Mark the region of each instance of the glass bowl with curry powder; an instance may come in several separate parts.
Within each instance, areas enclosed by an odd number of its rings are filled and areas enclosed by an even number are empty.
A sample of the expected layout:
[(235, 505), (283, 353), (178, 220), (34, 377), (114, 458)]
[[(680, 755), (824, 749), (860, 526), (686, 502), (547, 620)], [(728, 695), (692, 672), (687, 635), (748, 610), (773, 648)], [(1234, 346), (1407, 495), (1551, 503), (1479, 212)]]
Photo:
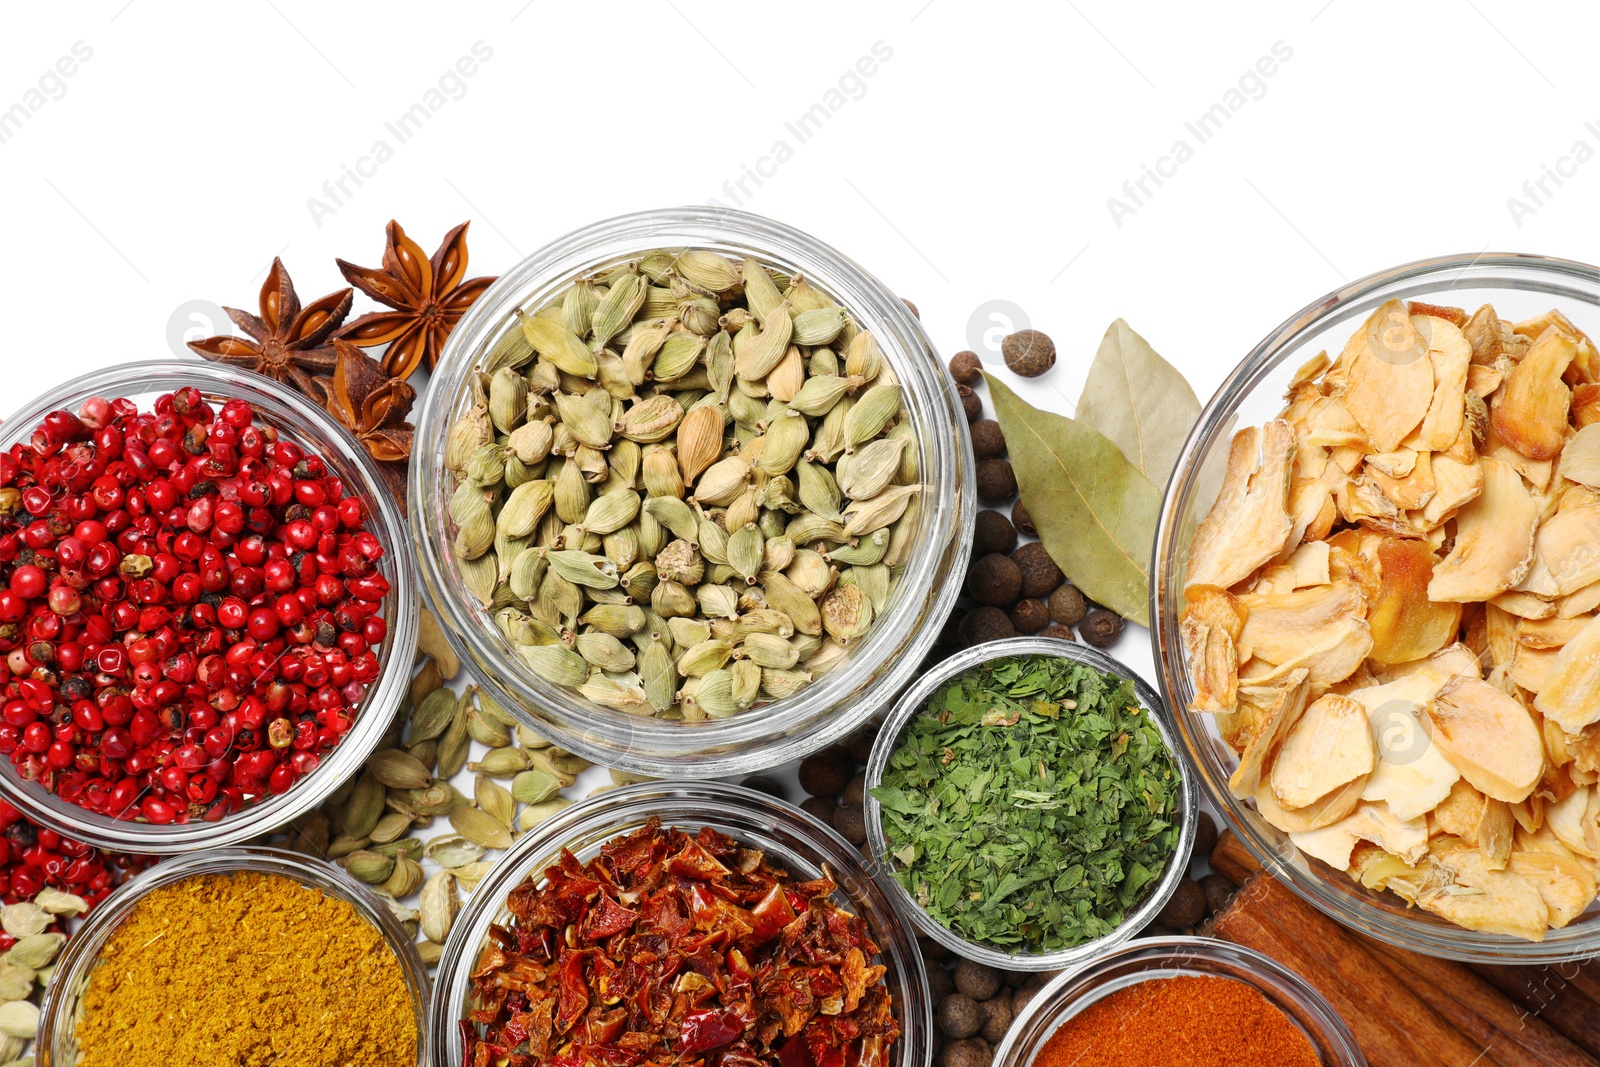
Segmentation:
[[(1097, 1064), (1115, 1062), (1121, 1067), (1184, 1064), (1188, 1067), (1219, 1065), (1316, 1063), (1324, 1067), (1365, 1067), (1367, 1062), (1346, 1024), (1321, 996), (1298, 975), (1258, 952), (1220, 940), (1197, 937), (1158, 937), (1133, 941), (1056, 977), (1028, 1002), (995, 1050), (991, 1067), (1060, 1067), (1064, 1063)], [(1200, 981), (1187, 995), (1202, 994), (1188, 1013), (1181, 996), (1129, 998), (1126, 992), (1165, 979)], [(1098, 1025), (1075, 1034), (1062, 1030), (1073, 1019), (1091, 1012), (1104, 1001), (1101, 1011), (1116, 1010), (1117, 1026)], [(1240, 1028), (1240, 1049), (1229, 1049), (1226, 1035), (1216, 1040), (1218, 1022)], [(1238, 996), (1219, 995), (1215, 982), (1237, 982), (1245, 988)], [(1209, 1031), (1203, 1040), (1188, 1040), (1197, 1027)], [(1160, 999), (1167, 1001), (1164, 1011), (1151, 1010)]]
[(95, 909), (68, 942), (43, 999), (35, 1053), (39, 1067), (188, 1063), (289, 1064), (299, 1067), (425, 1067), (429, 1062), (425, 1013), (429, 984), (425, 968), (406, 929), (370, 890), (331, 864), (291, 852), (264, 848), (224, 848), (168, 860), (130, 880)]

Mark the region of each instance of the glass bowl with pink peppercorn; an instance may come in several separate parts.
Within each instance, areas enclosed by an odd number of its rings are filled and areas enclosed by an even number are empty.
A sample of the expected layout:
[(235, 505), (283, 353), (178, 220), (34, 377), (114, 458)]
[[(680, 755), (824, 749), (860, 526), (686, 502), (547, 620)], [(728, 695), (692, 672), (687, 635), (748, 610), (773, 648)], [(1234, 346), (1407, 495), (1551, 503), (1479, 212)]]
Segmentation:
[(416, 639), (414, 562), (399, 505), (358, 442), (308, 398), (269, 378), (197, 362), (142, 362), (84, 375), (25, 405), (0, 425), (0, 795), (36, 823), (69, 837), (115, 851), (161, 854), (239, 843), (268, 832), (315, 808), (371, 755), (407, 688)]

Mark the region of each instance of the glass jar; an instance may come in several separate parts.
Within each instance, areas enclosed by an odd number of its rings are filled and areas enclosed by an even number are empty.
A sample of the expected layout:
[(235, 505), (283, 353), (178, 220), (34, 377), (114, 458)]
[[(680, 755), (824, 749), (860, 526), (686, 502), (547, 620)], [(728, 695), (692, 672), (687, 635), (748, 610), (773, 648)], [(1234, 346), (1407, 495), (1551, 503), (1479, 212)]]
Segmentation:
[(1194, 694), (1179, 635), (1186, 565), (1195, 529), (1217, 498), (1233, 432), (1246, 425), (1262, 425), (1282, 412), (1287, 386), (1297, 369), (1319, 351), (1340, 352), (1349, 336), (1372, 311), (1392, 298), (1472, 309), (1490, 302), (1508, 322), (1541, 314), (1554, 306), (1567, 313), (1580, 328), (1600, 329), (1600, 270), (1584, 264), (1532, 255), (1487, 254), (1428, 259), (1375, 274), (1319, 298), (1274, 329), (1249, 353), (1206, 406), (1184, 446), (1164, 500), (1154, 551), (1151, 606), (1153, 652), (1176, 732), (1207, 796), (1248, 849), (1270, 872), (1308, 902), (1351, 928), (1405, 949), (1466, 962), (1534, 964), (1588, 958), (1600, 950), (1600, 909), (1595, 906), (1563, 929), (1550, 929), (1542, 942), (1465, 929), (1406, 904), (1393, 894), (1370, 892), (1344, 873), (1299, 853), (1287, 836), (1257, 815), (1253, 804), (1234, 799), (1226, 783), (1238, 757), (1219, 735), (1212, 715), (1185, 712)]
[(357, 914), (377, 928), (398, 961), (408, 990), (417, 1032), (417, 1067), (430, 1063), (425, 1008), (430, 988), (427, 973), (411, 935), (372, 891), (332, 864), (284, 850), (261, 848), (216, 848), (163, 862), (139, 874), (117, 890), (90, 913), (67, 942), (44, 994), (34, 1054), (40, 1067), (71, 1067), (79, 1061), (75, 1030), (80, 1017), (81, 1002), (103, 946), (125, 918), (152, 890), (201, 875), (244, 872), (285, 877), (353, 905)]
[(1295, 973), (1256, 951), (1224, 941), (1195, 937), (1159, 937), (1132, 941), (1054, 978), (1027, 1003), (993, 1053), (992, 1067), (1030, 1067), (1039, 1051), (1062, 1023), (1102, 998), (1141, 981), (1187, 975), (1224, 977), (1246, 983), (1286, 1014), (1305, 1035), (1327, 1067), (1365, 1067), (1366, 1061), (1348, 1028), (1317, 991)]
[(350, 730), (313, 770), (282, 795), (267, 794), (251, 806), (220, 821), (162, 825), (114, 819), (62, 800), (33, 782), (23, 780), (9, 760), (0, 757), (0, 794), (33, 821), (67, 836), (112, 851), (159, 855), (245, 842), (277, 828), (320, 805), (339, 784), (362, 766), (388, 727), (408, 688), (417, 632), (414, 567), (409, 536), (400, 509), (361, 446), (332, 417), (301, 394), (265, 376), (199, 360), (125, 363), (76, 378), (24, 405), (0, 426), (0, 450), (27, 439), (48, 412), (63, 408), (74, 412), (91, 396), (130, 398), (146, 411), (158, 395), (192, 385), (213, 402), (235, 397), (251, 404), (260, 418), (318, 455), (342, 479), (346, 492), (361, 499), (370, 529), (386, 549), (376, 568), (391, 585), (380, 612), (388, 631), (378, 653), (381, 674), (367, 688)]
[[(494, 698), (553, 741), (596, 762), (656, 777), (715, 777), (753, 772), (802, 757), (844, 737), (880, 711), (915, 673), (960, 592), (970, 551), (975, 506), (971, 475), (974, 460), (959, 400), (929, 338), (903, 301), (849, 259), (798, 230), (754, 215), (723, 209), (690, 207), (642, 212), (596, 223), (555, 241), (500, 278), (453, 331), (422, 407), (411, 469), (412, 532), (419, 548), (422, 582), (449, 641)], [(556, 299), (573, 280), (661, 248), (711, 250), (804, 276), (849, 312), (860, 327), (873, 333), (900, 381), (905, 406), (920, 434), (919, 457), (924, 483), (919, 534), (890, 602), (846, 661), (795, 695), (721, 719), (679, 723), (602, 707), (533, 673), (496, 628), (488, 611), (464, 590), (446, 508), (456, 483), (442, 462), (450, 426), (471, 406), (470, 379), (509, 332), (519, 330), (518, 312), (531, 313)]]
[(878, 946), (903, 1036), (892, 1046), (889, 1067), (926, 1067), (932, 1056), (932, 1008), (923, 963), (915, 938), (896, 914), (881, 889), (863, 867), (860, 854), (831, 828), (799, 809), (763, 793), (717, 782), (672, 783), (654, 782), (615, 789), (565, 809), (523, 836), (477, 887), (456, 918), (439, 963), (428, 1019), (435, 1055), (434, 1067), (455, 1067), (462, 1062), (459, 1026), (470, 1004), (470, 978), (492, 924), (508, 924), (507, 894), (527, 878), (556, 864), (564, 847), (584, 863), (595, 857), (605, 842), (636, 830), (654, 816), (666, 827), (693, 832), (708, 826), (766, 854), (799, 881), (821, 876), (825, 864), (839, 887), (833, 899), (837, 905), (862, 917)]
[(921, 712), (927, 700), (946, 682), (982, 664), (1014, 656), (1039, 655), (1061, 657), (1133, 683), (1137, 698), (1160, 733), (1180, 778), (1178, 793), (1180, 833), (1177, 845), (1159, 880), (1113, 932), (1071, 948), (1037, 953), (1010, 950), (963, 937), (927, 914), (889, 869), (881, 871), (881, 880), (899, 912), (910, 918), (920, 931), (950, 951), (983, 964), (1009, 971), (1054, 971), (1089, 960), (1130, 939), (1162, 910), (1183, 878), (1193, 846), (1199, 809), (1194, 785), (1163, 714), (1161, 697), (1136, 673), (1112, 657), (1091, 647), (1062, 639), (1027, 636), (988, 642), (960, 651), (927, 671), (903, 694), (888, 715), (873, 744), (865, 774), (865, 819), (871, 856), (887, 857), (889, 850), (884, 830), (882, 808), (871, 792), (880, 785), (888, 763), (910, 722)]

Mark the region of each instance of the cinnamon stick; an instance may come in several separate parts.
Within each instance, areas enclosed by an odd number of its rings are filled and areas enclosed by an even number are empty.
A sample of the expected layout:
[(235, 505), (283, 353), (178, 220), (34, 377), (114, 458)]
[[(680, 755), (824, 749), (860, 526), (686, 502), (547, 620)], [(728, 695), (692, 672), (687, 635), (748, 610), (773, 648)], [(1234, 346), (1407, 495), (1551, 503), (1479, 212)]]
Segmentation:
[(1449, 990), (1424, 981), (1419, 981), (1399, 962), (1382, 953), (1372, 952), (1373, 958), (1391, 973), (1396, 981), (1407, 985), (1443, 1018), (1472, 1040), (1477, 1042), (1504, 1067), (1545, 1067), (1540, 1059), (1454, 998)]
[(1589, 976), (1587, 966), (1576, 962), (1540, 966), (1472, 965), (1469, 969), (1525, 1008), (1528, 1020), (1546, 1024), (1594, 1056), (1600, 1056), (1600, 1006), (1581, 986), (1582, 979)]
[(1249, 906), (1249, 890), (1238, 895), (1213, 921), (1213, 935), (1263, 953), (1294, 971), (1316, 988), (1345, 1022), (1372, 1067), (1421, 1067), (1425, 1064), (1437, 1066), (1442, 1062), (1413, 1043), (1381, 1014), (1358, 998), (1339, 978), (1325, 969), (1311, 956), (1303, 940), (1287, 935)]
[(1461, 965), (1395, 948), (1373, 940), (1370, 948), (1411, 973), (1415, 982), (1429, 984), (1448, 991), (1467, 1009), (1493, 1025), (1548, 1067), (1595, 1067), (1594, 1059), (1551, 1027), (1527, 1013), (1491, 984)]
[(1248, 850), (1232, 830), (1224, 830), (1219, 834), (1217, 843), (1210, 854), (1210, 864), (1215, 871), (1232, 881), (1236, 886), (1242, 885), (1253, 875), (1261, 871), (1263, 867)]
[(1296, 896), (1287, 886), (1271, 877), (1255, 878), (1242, 894), (1272, 923), (1286, 935), (1314, 947), (1315, 958), (1340, 977), (1372, 1013), (1383, 1013), (1415, 1042), (1452, 1067), (1482, 1066), (1483, 1044), (1472, 1041), (1438, 1015), (1407, 985), (1394, 982), (1392, 977), (1354, 937), (1321, 912)]

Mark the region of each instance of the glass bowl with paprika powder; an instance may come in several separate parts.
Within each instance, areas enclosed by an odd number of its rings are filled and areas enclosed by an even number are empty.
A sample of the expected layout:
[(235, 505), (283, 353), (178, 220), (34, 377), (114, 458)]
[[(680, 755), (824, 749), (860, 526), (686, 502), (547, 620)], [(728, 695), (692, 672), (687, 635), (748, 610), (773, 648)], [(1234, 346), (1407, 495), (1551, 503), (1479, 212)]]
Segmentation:
[[(961, 590), (976, 510), (971, 445), (960, 403), (930, 338), (907, 303), (845, 254), (789, 225), (737, 210), (691, 206), (639, 212), (593, 223), (556, 240), (504, 274), (469, 310), (452, 333), (422, 403), (410, 479), (411, 521), (419, 552), (420, 577), (447, 638), (493, 697), (552, 741), (598, 763), (656, 777), (709, 778), (751, 773), (805, 757), (847, 736), (892, 703), (896, 693), (913, 678)], [(827, 667), (786, 672), (781, 698), (764, 686), (756, 703), (733, 713), (688, 721), (659, 717), (648, 707), (605, 706), (535, 671), (496, 622), (496, 612), (527, 603), (508, 599), (509, 585), (485, 603), (470, 592), (472, 574), (452, 548), (458, 529), (450, 510), (460, 481), (446, 466), (453, 427), (473, 410), (476, 376), (516, 347), (527, 350), (521, 321), (563, 298), (576, 280), (642, 260), (662, 249), (715, 253), (735, 268), (746, 258), (806, 284), (844, 309), (853, 323), (873, 335), (900, 388), (900, 408), (916, 436), (919, 518), (896, 583), (872, 614), (870, 627)], [(839, 370), (846, 366), (845, 346), (836, 340)], [(849, 547), (866, 558), (868, 537)], [(766, 511), (788, 515), (794, 501)], [(676, 659), (690, 646), (667, 645)]]
[[(248, 841), (313, 809), (366, 761), (406, 693), (417, 628), (413, 556), (400, 506), (358, 442), (311, 400), (268, 377), (196, 360), (127, 363), (76, 378), (23, 405), (0, 428), (0, 647), (0, 793), (31, 819), (65, 836), (118, 852), (167, 854)], [(94, 474), (100, 453), (107, 471), (83, 484), (43, 465), (73, 463)], [(40, 609), (36, 585), (65, 600)]]
[[(1054, 971), (1084, 962), (1131, 938), (1160, 912), (1181, 882), (1193, 845), (1199, 808), (1194, 783), (1178, 753), (1158, 694), (1131, 669), (1098, 649), (1060, 639), (1030, 636), (987, 642), (959, 652), (926, 671), (899, 699), (876, 737), (865, 773), (865, 817), (870, 855), (880, 858), (881, 879), (897, 908), (924, 934), (957, 955), (1003, 970)], [(972, 872), (976, 908), (966, 908), (970, 896), (920, 901), (903, 882), (923, 862)], [(1005, 708), (973, 705), (982, 722), (963, 722), (958, 713), (930, 715), (929, 702), (949, 697), (966, 702), (983, 694), (951, 696), (968, 678), (982, 678)], [(995, 681), (994, 669), (1008, 661), (1039, 661), (1049, 668), (1009, 682)], [(917, 824), (905, 840), (890, 841), (886, 801)], [(1096, 895), (1087, 918), (1070, 904), (1052, 915), (1059, 901), (1079, 891)], [(1042, 684), (1075, 684), (1077, 699), (1056, 700)], [(903, 746), (942, 747), (931, 754), (897, 760)], [(936, 765), (941, 769), (913, 786), (905, 776)], [(1069, 718), (1091, 712), (1102, 716), (1095, 725)], [(946, 778), (943, 767), (952, 765), (967, 779)], [(942, 845), (937, 862), (928, 850), (935, 837)], [(928, 908), (948, 903), (942, 922)], [(949, 735), (948, 741), (921, 736), (936, 729)], [(989, 938), (974, 933), (980, 924), (998, 932)], [(1101, 782), (1094, 770), (1104, 764), (1108, 772)], [(956, 758), (974, 748), (971, 761)]]
[[(428, 1018), (436, 1067), (486, 1067), (504, 1049), (526, 1046), (533, 1064), (604, 1060), (608, 1052), (675, 1056), (717, 1051), (724, 1065), (800, 1067), (925, 1067), (932, 1055), (931, 1001), (917, 941), (866, 869), (857, 850), (821, 821), (769, 795), (718, 782), (651, 782), (613, 790), (560, 812), (528, 834), (500, 860), (461, 909), (442, 952)], [(590, 996), (600, 981), (620, 1002)]]
[[(379, 897), (336, 865), (288, 851), (268, 848), (216, 848), (166, 860), (129, 881), (88, 915), (66, 944), (42, 1001), (35, 1055), (40, 1067), (73, 1067), (80, 1063), (180, 1063), (179, 1053), (196, 1056), (185, 1062), (282, 1062), (372, 1063), (374, 1067), (428, 1067), (426, 1012), (430, 980), (410, 934)], [(114, 937), (130, 922), (157, 933), (144, 941), (117, 946)], [(161, 1013), (126, 1023), (92, 1017), (97, 1010), (119, 1014), (122, 1001), (130, 1012)], [(114, 979), (101, 981), (108, 942), (118, 949)], [(157, 954), (142, 951), (167, 935), (182, 940)], [(273, 1035), (274, 1026), (294, 1026), (296, 1033)], [(172, 1043), (165, 1051), (145, 1046), (144, 1041)], [(315, 946), (294, 941), (296, 936), (319, 940)], [(320, 1026), (344, 1028), (316, 1034)]]
[(1320, 995), (1296, 974), (1255, 950), (1205, 937), (1161, 937), (1135, 940), (1056, 977), (1028, 1002), (994, 1052), (992, 1067), (1290, 1067), (1365, 1067), (1366, 1061), (1347, 1026)]

